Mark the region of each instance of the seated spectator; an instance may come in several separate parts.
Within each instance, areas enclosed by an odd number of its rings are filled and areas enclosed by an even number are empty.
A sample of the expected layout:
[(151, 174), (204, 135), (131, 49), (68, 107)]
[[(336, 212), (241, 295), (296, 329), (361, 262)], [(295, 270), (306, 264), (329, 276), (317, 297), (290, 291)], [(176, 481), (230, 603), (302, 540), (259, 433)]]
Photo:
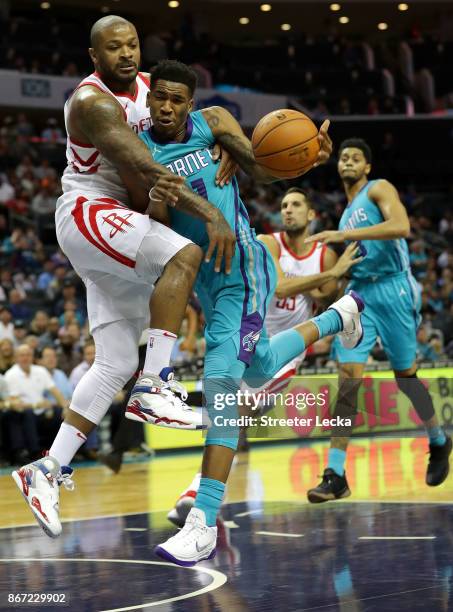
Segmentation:
[(15, 348), (24, 342), (26, 337), (28, 333), (28, 328), (26, 324), (23, 320), (18, 319), (14, 321), (14, 346)]
[(28, 335), (27, 335), (24, 341), (24, 343), (32, 349), (33, 353), (37, 350), (39, 343), (39, 339), (36, 335), (30, 334)]
[(43, 271), (39, 274), (37, 283), (36, 288), (46, 292), (54, 279), (54, 275), (53, 273), (55, 266), (53, 262), (49, 260), (44, 262)]
[(44, 179), (50, 179), (56, 182), (57, 178), (57, 173), (55, 169), (51, 166), (49, 160), (46, 158), (42, 158), (40, 165), (36, 167), (34, 171), (37, 178), (41, 181)]
[(55, 214), (57, 197), (55, 183), (48, 179), (44, 179), (43, 183), (36, 194), (32, 197), (30, 209), (36, 216), (49, 216)]
[[(68, 378), (64, 372), (57, 368), (57, 356), (54, 348), (49, 346), (42, 349), (38, 354), (38, 363), (45, 368), (51, 376), (56, 387), (61, 393), (65, 399), (69, 402), (72, 396), (73, 388)], [(44, 417), (40, 421), (40, 426), (39, 431), (43, 444), (44, 448), (49, 448), (58, 432), (62, 421), (62, 410), (49, 391), (45, 391), (45, 396), (51, 403), (52, 407), (44, 413)]]
[(15, 128), (18, 135), (24, 137), (28, 139), (34, 135), (35, 131), (33, 124), (29, 121), (27, 115), (22, 112), (17, 115), (17, 120)]
[(81, 326), (84, 322), (84, 318), (82, 314), (78, 309), (76, 301), (71, 299), (69, 299), (64, 302), (64, 311), (62, 315), (60, 315), (59, 321), (61, 326), (67, 327), (72, 323), (77, 323)]
[[(74, 390), (77, 385), (83, 376), (90, 368), (93, 364), (95, 359), (95, 347), (94, 342), (91, 340), (86, 342), (83, 348), (83, 361), (73, 369), (69, 377), (70, 384)], [(97, 457), (98, 442), (97, 429), (95, 428), (89, 434), (86, 441), (81, 450), (81, 455), (87, 459), (95, 460)], [(119, 397), (118, 401), (124, 398), (121, 390), (118, 395)], [(114, 401), (115, 404), (116, 397)]]
[(31, 310), (26, 304), (25, 300), (25, 296), (20, 293), (17, 289), (11, 289), (9, 296), (9, 300), (11, 313), (14, 319), (25, 320), (29, 320), (31, 316)]
[(80, 323), (82, 323), (85, 318), (86, 309), (83, 304), (81, 300), (77, 297), (77, 288), (76, 283), (72, 280), (67, 278), (63, 280), (61, 288), (61, 297), (60, 295), (55, 308), (55, 314), (61, 314), (66, 310), (65, 305), (69, 300), (75, 302), (76, 306), (76, 310), (82, 315)]
[(68, 406), (68, 402), (56, 386), (48, 371), (42, 366), (33, 364), (33, 351), (28, 345), (21, 345), (15, 351), (16, 364), (4, 374), (8, 388), (10, 399), (18, 399), (22, 402), (20, 409), (11, 412), (8, 422), (10, 433), (14, 433), (14, 441), (11, 437), (11, 448), (13, 452), (21, 452), (28, 448), (32, 459), (42, 448), (39, 441), (38, 430), (38, 418), (47, 410), (52, 408), (52, 404), (45, 396), (46, 391), (51, 394), (60, 408), (64, 409)]
[(14, 198), (15, 194), (15, 190), (13, 186), (9, 182), (5, 174), (0, 173), (0, 204), (4, 204)]
[(49, 347), (56, 348), (59, 342), (59, 336), (60, 326), (59, 321), (57, 317), (50, 318), (48, 323), (47, 330), (40, 338), (39, 349), (41, 350), (45, 347)]
[(414, 275), (417, 280), (424, 278), (426, 272), (428, 259), (423, 242), (421, 241), (416, 241), (411, 244), (410, 249), (410, 264)]
[(6, 306), (0, 306), (0, 340), (7, 339), (14, 340), (14, 325), (12, 321), (13, 317), (10, 309)]
[(95, 359), (95, 346), (93, 341), (89, 339), (85, 344), (83, 348), (83, 360), (74, 368), (70, 374), (69, 379), (74, 390), (75, 388), (83, 376), (90, 368), (93, 364)]
[(58, 128), (58, 122), (56, 118), (51, 117), (47, 121), (47, 126), (41, 133), (41, 138), (49, 143), (49, 144), (61, 142), (64, 138), (63, 132), (59, 126)]
[(43, 310), (36, 310), (34, 317), (31, 322), (30, 327), (30, 332), (40, 338), (47, 332), (49, 323), (49, 317), (47, 313)]
[(0, 341), (0, 374), (3, 374), (13, 366), (15, 362), (14, 353), (14, 346), (13, 342), (9, 339), (4, 339)]
[(421, 326), (417, 333), (417, 358), (422, 361), (424, 360), (431, 361), (435, 361), (440, 357), (430, 342), (428, 332), (425, 326)]
[[(68, 329), (61, 332), (57, 349), (58, 367), (64, 371), (68, 376), (81, 361), (81, 356), (77, 338), (75, 335), (73, 326), (72, 332)], [(79, 330), (79, 336), (80, 334), (80, 328)]]

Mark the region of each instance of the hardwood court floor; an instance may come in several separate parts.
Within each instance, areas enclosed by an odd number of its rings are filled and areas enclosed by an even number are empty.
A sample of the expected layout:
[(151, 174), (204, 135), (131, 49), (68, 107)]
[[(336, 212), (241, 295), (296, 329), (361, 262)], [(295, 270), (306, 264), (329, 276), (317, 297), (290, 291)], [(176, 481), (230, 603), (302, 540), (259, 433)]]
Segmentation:
[[(38, 610), (113, 611), (139, 609), (182, 611), (303, 610), (453, 610), (453, 499), (452, 476), (438, 488), (425, 487), (426, 445), (425, 439), (356, 439), (351, 446), (346, 470), (353, 495), (347, 500), (319, 505), (307, 504), (305, 493), (323, 471), (328, 446), (323, 441), (306, 445), (267, 445), (237, 457), (218, 527), (218, 557), (191, 570), (159, 562), (152, 549), (176, 530), (165, 518), (179, 492), (189, 483), (199, 464), (200, 453), (165, 456), (146, 463), (126, 464), (117, 477), (101, 466), (81, 468), (75, 472), (76, 491), (62, 491), (61, 504), (64, 527), (62, 537), (51, 541), (38, 529), (8, 473), (0, 477), (0, 610)], [(65, 594), (66, 604), (15, 604), (8, 602), (8, 593), (40, 594)]]

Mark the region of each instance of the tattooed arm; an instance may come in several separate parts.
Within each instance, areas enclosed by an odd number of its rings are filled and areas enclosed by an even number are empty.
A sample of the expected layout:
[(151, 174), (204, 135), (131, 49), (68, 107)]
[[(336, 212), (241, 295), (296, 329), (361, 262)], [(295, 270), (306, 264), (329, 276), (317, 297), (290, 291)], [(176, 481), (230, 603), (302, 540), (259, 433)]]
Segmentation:
[(183, 180), (171, 173), (168, 169), (154, 161), (148, 148), (136, 135), (126, 123), (121, 106), (113, 97), (88, 87), (85, 87), (75, 93), (70, 108), (68, 130), (71, 136), (80, 141), (92, 144), (117, 168), (122, 177), (128, 177), (128, 182), (134, 184), (136, 193), (141, 192), (141, 197), (134, 198), (135, 208), (140, 212), (144, 212), (149, 204), (148, 193), (160, 178), (165, 177), (169, 200), (178, 208), (206, 222), (217, 221), (219, 213), (218, 209), (183, 185)]
[(242, 170), (259, 182), (269, 183), (279, 179), (270, 175), (266, 170), (257, 163), (254, 157), (251, 143), (244, 133), (241, 127), (237, 121), (228, 111), (221, 107), (216, 106), (201, 110), (207, 122), (217, 142), (221, 144), (233, 157), (237, 162)]

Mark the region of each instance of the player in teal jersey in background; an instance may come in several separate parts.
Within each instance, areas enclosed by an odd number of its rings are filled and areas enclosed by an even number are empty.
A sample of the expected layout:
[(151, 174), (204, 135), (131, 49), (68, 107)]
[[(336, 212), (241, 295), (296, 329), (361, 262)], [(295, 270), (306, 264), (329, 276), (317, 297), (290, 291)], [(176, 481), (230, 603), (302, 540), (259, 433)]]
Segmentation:
[[(171, 225), (177, 232), (194, 240), (207, 254), (199, 272), (196, 288), (206, 320), (206, 351), (204, 373), (204, 387), (206, 403), (213, 425), (208, 432), (203, 456), (202, 477), (195, 503), (182, 530), (156, 549), (157, 554), (180, 565), (192, 565), (215, 554), (216, 532), (216, 518), (237, 444), (239, 428), (215, 423), (215, 414), (235, 418), (236, 405), (227, 407), (226, 393), (235, 399), (242, 378), (252, 381), (252, 388), (270, 378), (284, 365), (320, 337), (341, 332), (343, 343), (355, 347), (361, 338), (360, 312), (364, 306), (357, 295), (347, 295), (325, 312), (310, 321), (268, 339), (263, 326), (266, 309), (276, 286), (276, 272), (268, 249), (258, 240), (250, 226), (246, 209), (240, 198), (236, 179), (223, 186), (216, 184), (216, 166), (209, 151), (217, 139), (238, 162), (243, 170), (261, 182), (274, 181), (254, 160), (251, 144), (236, 121), (225, 109), (217, 107), (192, 112), (196, 76), (190, 68), (178, 62), (167, 60), (159, 63), (153, 72), (148, 100), (153, 127), (141, 136), (155, 160), (185, 178), (187, 184), (221, 210), (236, 235), (236, 247), (230, 270), (214, 273), (220, 269), (222, 253), (217, 252), (215, 259), (211, 259), (204, 224), (161, 203), (159, 211), (153, 201), (152, 214), (164, 221), (168, 214)], [(320, 135), (321, 151), (318, 162), (325, 161), (332, 150), (326, 122)], [(144, 195), (134, 193), (134, 185), (128, 185), (132, 199)], [(223, 402), (223, 413), (214, 411)], [(143, 419), (146, 420), (146, 407), (142, 407)]]
[[(324, 243), (360, 241), (368, 252), (364, 259), (350, 270), (351, 281), (347, 288), (360, 293), (367, 306), (362, 318), (364, 329), (364, 341), (354, 349), (347, 349), (334, 340), (339, 367), (339, 387), (336, 414), (345, 417), (355, 416), (357, 408), (357, 395), (365, 365), (378, 335), (394, 371), (398, 387), (410, 400), (427, 430), (430, 456), (426, 476), (426, 485), (437, 486), (444, 481), (449, 471), (449, 458), (452, 448), (451, 438), (443, 431), (435, 414), (432, 399), (422, 382), (417, 378), (416, 351), (416, 333), (420, 320), (420, 291), (411, 273), (406, 239), (410, 231), (409, 219), (395, 187), (384, 179), (368, 180), (371, 169), (371, 149), (362, 139), (354, 138), (343, 141), (339, 149), (338, 171), (344, 187), (348, 202), (341, 218), (338, 231), (325, 231), (309, 237), (306, 242), (320, 241)], [(309, 501), (317, 503), (348, 496), (350, 492), (344, 469), (347, 447), (352, 427), (332, 436), (327, 465), (321, 484), (307, 492)]]

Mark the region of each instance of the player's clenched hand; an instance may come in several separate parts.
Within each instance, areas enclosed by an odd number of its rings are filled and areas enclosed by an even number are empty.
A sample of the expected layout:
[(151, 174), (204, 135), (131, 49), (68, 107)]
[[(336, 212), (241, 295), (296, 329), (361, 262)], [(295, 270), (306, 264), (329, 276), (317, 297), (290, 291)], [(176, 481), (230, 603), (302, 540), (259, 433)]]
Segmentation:
[(325, 244), (339, 242), (344, 242), (345, 238), (342, 231), (327, 230), (310, 236), (305, 239), (304, 243), (312, 243), (317, 241)]
[(225, 261), (225, 273), (228, 274), (231, 272), (231, 263), (234, 255), (236, 239), (234, 233), (231, 229), (222, 213), (216, 208), (216, 214), (206, 224), (206, 229), (209, 240), (209, 245), (206, 253), (205, 260), (208, 264), (216, 249), (214, 272), (220, 272), (223, 258)]
[(222, 187), (230, 182), (238, 170), (238, 165), (228, 151), (218, 144), (215, 144), (212, 153), (212, 159), (216, 162), (220, 160), (215, 179), (216, 185)]
[(322, 124), (319, 130), (318, 137), (320, 148), (317, 159), (313, 166), (316, 167), (322, 164), (327, 162), (331, 154), (332, 154), (333, 146), (332, 140), (328, 134), (328, 129), (330, 125), (330, 120), (325, 120)]
[(357, 255), (361, 252), (357, 242), (351, 242), (347, 247), (344, 252), (338, 260), (334, 267), (334, 272), (336, 277), (339, 278), (345, 274), (350, 268), (363, 260), (363, 257)]
[(182, 186), (184, 183), (184, 179), (171, 173), (165, 173), (158, 177), (155, 184), (151, 189), (149, 193), (149, 198), (151, 202), (164, 202), (170, 206), (174, 206), (178, 200), (178, 196)]

